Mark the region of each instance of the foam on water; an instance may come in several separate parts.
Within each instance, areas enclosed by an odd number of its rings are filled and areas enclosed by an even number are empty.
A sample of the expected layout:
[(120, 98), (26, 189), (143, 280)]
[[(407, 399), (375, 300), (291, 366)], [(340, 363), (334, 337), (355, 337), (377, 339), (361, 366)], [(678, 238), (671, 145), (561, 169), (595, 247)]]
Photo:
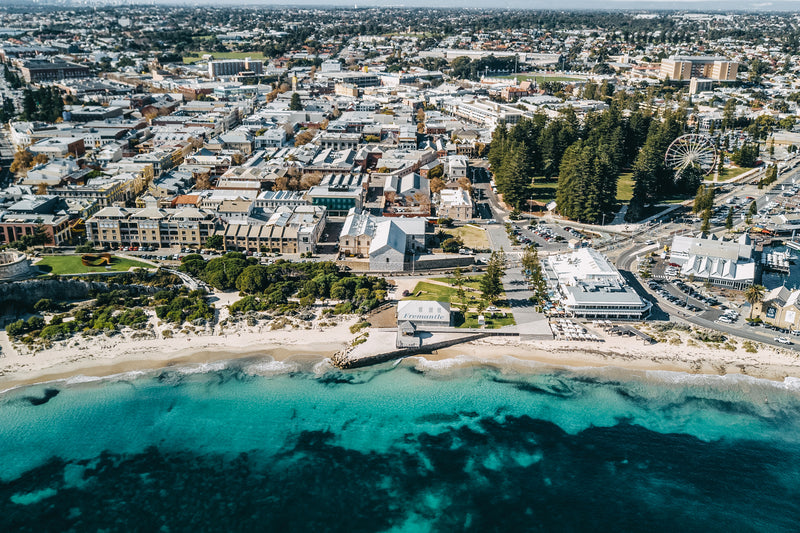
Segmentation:
[(222, 371), (226, 369), (227, 365), (227, 361), (219, 361), (215, 362), (211, 362), (176, 366), (169, 369), (183, 375), (203, 374)]
[(243, 373), (266, 377), (295, 372), (299, 370), (299, 365), (292, 363), (276, 360), (271, 360), (267, 361), (263, 361), (246, 365), (242, 369)]

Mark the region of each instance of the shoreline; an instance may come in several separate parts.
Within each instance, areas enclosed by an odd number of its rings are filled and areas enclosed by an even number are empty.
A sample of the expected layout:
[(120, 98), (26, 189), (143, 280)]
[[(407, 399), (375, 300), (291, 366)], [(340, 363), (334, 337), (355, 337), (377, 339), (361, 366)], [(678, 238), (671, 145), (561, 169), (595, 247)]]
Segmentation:
[(137, 338), (134, 333), (112, 337), (100, 336), (84, 338), (76, 337), (56, 343), (53, 347), (33, 352), (24, 352), (12, 346), (4, 332), (0, 332), (0, 345), (3, 355), (0, 359), (0, 390), (4, 391), (18, 387), (68, 379), (79, 376), (104, 377), (133, 371), (152, 371), (176, 366), (211, 363), (271, 356), (275, 360), (284, 361), (312, 356), (322, 359), (342, 350), (353, 336), (348, 329), (357, 319), (349, 319), (327, 328), (311, 328), (271, 329), (262, 324), (251, 327), (240, 324), (222, 334), (183, 334), (168, 338)]
[[(18, 353), (0, 359), (0, 392), (40, 384), (65, 381), (79, 377), (101, 379), (133, 372), (153, 372), (174, 367), (266, 359), (305, 366), (323, 361), (343, 349), (354, 336), (348, 329), (354, 319), (343, 321), (332, 328), (276, 330), (244, 327), (227, 335), (180, 336), (169, 339), (121, 339), (102, 337), (66, 341), (64, 346), (58, 346), (33, 354)], [(693, 345), (663, 343), (645, 345), (633, 339), (614, 337), (603, 343), (559, 341), (535, 341), (521, 342), (515, 337), (486, 337), (434, 351), (396, 359), (392, 364), (402, 360), (418, 358), (423, 369), (454, 366), (489, 366), (530, 371), (531, 363), (555, 369), (607, 368), (633, 372), (675, 372), (690, 375), (724, 376), (734, 374), (778, 382), (790, 377), (800, 379), (800, 359), (794, 352), (761, 345), (756, 353), (748, 353), (740, 346), (733, 350)]]

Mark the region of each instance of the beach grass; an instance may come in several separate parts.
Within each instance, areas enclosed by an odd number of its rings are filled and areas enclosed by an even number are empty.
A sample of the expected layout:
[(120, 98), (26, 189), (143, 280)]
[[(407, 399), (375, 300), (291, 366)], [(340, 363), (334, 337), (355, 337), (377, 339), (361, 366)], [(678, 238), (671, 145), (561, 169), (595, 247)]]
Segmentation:
[(460, 238), (463, 242), (464, 246), (468, 248), (481, 250), (490, 248), (490, 244), (488, 238), (484, 229), (469, 225), (446, 229), (446, 233), (454, 237)]
[(265, 60), (266, 58), (262, 51), (234, 52), (215, 52), (194, 51), (186, 53), (188, 54), (183, 57), (183, 64), (191, 64), (200, 61), (205, 54), (211, 54), (216, 59), (243, 59), (248, 57), (255, 60)]
[(35, 265), (47, 274), (61, 275), (62, 274), (78, 274), (96, 272), (119, 271), (127, 271), (131, 268), (152, 268), (152, 265), (131, 259), (123, 258), (112, 256), (111, 265), (107, 266), (84, 266), (81, 261), (81, 256), (77, 255), (54, 255), (50, 256), (45, 256)]

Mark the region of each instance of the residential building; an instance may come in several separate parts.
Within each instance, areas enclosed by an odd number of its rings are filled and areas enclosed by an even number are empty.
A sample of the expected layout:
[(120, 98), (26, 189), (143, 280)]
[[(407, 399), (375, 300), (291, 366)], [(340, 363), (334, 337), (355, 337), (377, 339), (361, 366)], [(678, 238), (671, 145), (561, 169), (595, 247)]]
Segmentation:
[(363, 205), (365, 196), (365, 177), (360, 174), (326, 174), (319, 185), (313, 187), (307, 192), (306, 196), (312, 204), (326, 207), (329, 216), (346, 216), (351, 207), (360, 211)]
[(264, 71), (263, 65), (263, 61), (259, 60), (254, 60), (249, 57), (244, 59), (213, 60), (208, 62), (208, 73), (209, 77), (214, 78), (235, 76), (245, 72), (251, 72), (256, 75), (262, 75)]
[(272, 211), (264, 209), (259, 212), (253, 210), (250, 215), (244, 219), (230, 221), (222, 232), (226, 250), (261, 252), (269, 251), (289, 254), (314, 252), (327, 221), (326, 208), (319, 206), (304, 205), (295, 207), (281, 206)]
[(784, 286), (780, 286), (766, 293), (761, 302), (758, 302), (753, 305), (753, 317), (758, 317), (763, 321), (774, 325), (778, 327), (796, 331), (800, 330), (800, 290), (790, 290)]
[(284, 206), (287, 207), (296, 207), (302, 205), (307, 205), (305, 198), (305, 193), (302, 191), (277, 190), (279, 191), (265, 191), (259, 194), (255, 202), (255, 207), (262, 209), (273, 209)]
[(69, 156), (80, 157), (85, 154), (85, 146), (83, 138), (73, 137), (54, 137), (44, 139), (33, 144), (26, 149), (34, 154), (42, 154), (47, 155), (49, 159), (62, 158)]
[(67, 199), (85, 199), (94, 201), (103, 207), (111, 206), (116, 203), (123, 203), (133, 199), (143, 188), (143, 184), (139, 183), (135, 175), (128, 173), (124, 173), (112, 177), (106, 176), (88, 179), (82, 184), (68, 184), (61, 186), (48, 187), (48, 193)]
[(201, 247), (207, 239), (222, 227), (213, 213), (192, 207), (173, 209), (159, 209), (155, 208), (133, 209), (114, 207), (106, 207), (98, 212), (86, 222), (87, 238), (102, 246), (118, 247), (122, 246), (189, 247)]
[(730, 61), (723, 57), (697, 56), (673, 56), (667, 59), (662, 60), (659, 74), (659, 78), (680, 81), (688, 81), (692, 78), (705, 78), (720, 81), (735, 81), (738, 69), (738, 63)]
[(471, 220), (474, 216), (474, 205), (468, 191), (460, 188), (456, 189), (444, 189), (439, 192), (440, 200), (437, 213), (439, 217), (463, 221)]
[(47, 246), (57, 246), (69, 242), (72, 237), (69, 213), (67, 207), (61, 199), (52, 195), (25, 195), (4, 210), (0, 210), (0, 244), (7, 244), (15, 241), (26, 235), (34, 235), (38, 228), (42, 228), (48, 239)]
[(32, 59), (21, 62), (20, 71), (26, 82), (33, 83), (37, 83), (47, 81), (53, 81), (68, 78), (86, 78), (91, 76), (90, 69), (85, 66), (56, 59)]

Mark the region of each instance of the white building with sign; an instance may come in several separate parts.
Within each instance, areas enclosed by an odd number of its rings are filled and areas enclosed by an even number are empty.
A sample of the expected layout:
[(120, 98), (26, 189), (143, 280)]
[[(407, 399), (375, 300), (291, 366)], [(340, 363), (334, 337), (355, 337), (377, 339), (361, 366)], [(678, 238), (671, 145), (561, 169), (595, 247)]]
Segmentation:
[(445, 302), (417, 300), (406, 300), (398, 302), (397, 315), (397, 323), (410, 322), (417, 330), (432, 327), (448, 327), (452, 325), (450, 304)]

